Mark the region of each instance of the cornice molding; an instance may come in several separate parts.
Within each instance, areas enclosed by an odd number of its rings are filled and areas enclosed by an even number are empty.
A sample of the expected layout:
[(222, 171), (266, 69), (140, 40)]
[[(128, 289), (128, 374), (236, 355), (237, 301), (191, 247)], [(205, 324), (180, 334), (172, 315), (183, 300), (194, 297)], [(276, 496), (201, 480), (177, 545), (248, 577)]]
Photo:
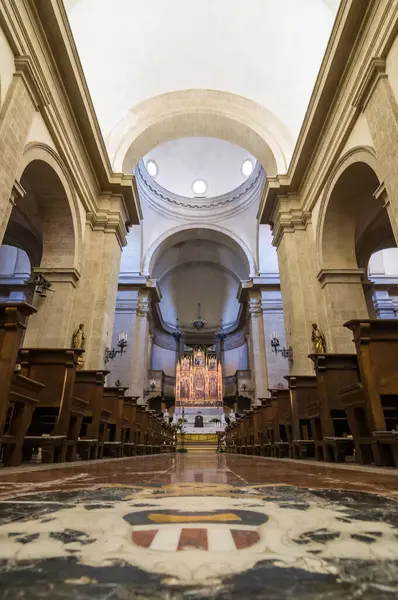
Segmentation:
[(86, 223), (90, 226), (93, 231), (101, 231), (105, 233), (114, 233), (116, 236), (121, 247), (127, 246), (127, 229), (126, 224), (123, 220), (122, 216), (118, 210), (118, 212), (104, 211), (99, 211), (95, 213), (90, 211), (86, 213)]
[(208, 221), (215, 221), (221, 218), (233, 217), (261, 198), (266, 178), (264, 170), (258, 162), (253, 172), (249, 178), (237, 188), (225, 194), (216, 197), (206, 198), (192, 198), (184, 197), (169, 191), (158, 184), (148, 173), (142, 160), (136, 167), (137, 185), (141, 199), (159, 214), (176, 219), (185, 221), (201, 219)]
[(374, 57), (371, 61), (363, 77), (360, 85), (355, 95), (352, 103), (354, 107), (362, 111), (365, 111), (367, 105), (377, 85), (381, 79), (387, 78), (386, 69), (386, 61), (384, 58)]
[(363, 280), (366, 276), (366, 269), (362, 269), (358, 268), (351, 269), (347, 268), (348, 269), (323, 269), (318, 273), (317, 278), (322, 288), (329, 284), (360, 284), (367, 283)]
[(31, 56), (24, 55), (22, 56), (16, 57), (14, 61), (16, 70), (14, 76), (20, 76), (24, 81), (33, 103), (37, 109), (41, 109), (50, 104), (51, 100), (50, 90), (47, 84), (43, 73), (39, 66), (35, 64)]
[(80, 273), (76, 268), (62, 267), (55, 268), (53, 267), (38, 267), (33, 269), (34, 273), (43, 275), (46, 279), (52, 283), (69, 283), (75, 288), (77, 283), (80, 279)]
[(273, 245), (278, 248), (285, 233), (294, 233), (297, 231), (305, 231), (312, 220), (312, 213), (309, 211), (305, 211), (297, 208), (283, 209), (281, 207), (276, 216), (272, 231), (273, 235)]

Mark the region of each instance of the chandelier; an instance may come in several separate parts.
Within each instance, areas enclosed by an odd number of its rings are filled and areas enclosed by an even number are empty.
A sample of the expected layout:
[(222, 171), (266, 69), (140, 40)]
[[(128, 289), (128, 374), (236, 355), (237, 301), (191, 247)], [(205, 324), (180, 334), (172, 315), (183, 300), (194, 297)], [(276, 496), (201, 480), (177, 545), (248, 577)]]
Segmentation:
[(199, 331), (204, 328), (207, 322), (201, 318), (201, 306), (199, 302), (198, 304), (198, 314), (197, 318), (193, 321), (191, 323), (195, 328), (195, 329)]

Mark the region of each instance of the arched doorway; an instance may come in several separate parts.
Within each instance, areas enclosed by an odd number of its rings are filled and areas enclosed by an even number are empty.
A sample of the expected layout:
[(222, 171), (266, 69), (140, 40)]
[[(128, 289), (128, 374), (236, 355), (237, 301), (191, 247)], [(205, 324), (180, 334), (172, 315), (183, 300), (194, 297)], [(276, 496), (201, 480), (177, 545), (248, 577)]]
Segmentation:
[[(42, 146), (32, 145), (27, 148), (21, 167), (20, 183), (22, 192), (13, 209), (6, 229), (1, 253), (10, 257), (13, 252), (4, 248), (11, 246), (24, 252), (29, 260), (31, 273), (29, 295), (24, 298), (31, 301), (38, 312), (30, 317), (24, 343), (27, 346), (67, 347), (70, 343), (71, 317), (74, 293), (78, 277), (77, 271), (79, 238), (78, 217), (74, 206), (72, 189), (63, 170), (60, 160), (52, 150)], [(33, 293), (39, 278), (42, 285), (40, 289), (42, 293)]]
[(373, 253), (384, 248), (390, 248), (396, 245), (386, 205), (386, 198), (377, 173), (377, 162), (371, 149), (356, 149), (340, 161), (329, 184), (320, 213), (318, 231), (318, 254), (320, 262), (320, 269), (318, 277), (321, 286), (325, 322), (327, 326), (328, 346), (329, 351), (338, 352), (351, 350), (351, 332), (343, 328), (343, 323), (350, 319), (375, 317), (375, 313), (372, 299), (373, 287), (367, 276), (369, 260)]

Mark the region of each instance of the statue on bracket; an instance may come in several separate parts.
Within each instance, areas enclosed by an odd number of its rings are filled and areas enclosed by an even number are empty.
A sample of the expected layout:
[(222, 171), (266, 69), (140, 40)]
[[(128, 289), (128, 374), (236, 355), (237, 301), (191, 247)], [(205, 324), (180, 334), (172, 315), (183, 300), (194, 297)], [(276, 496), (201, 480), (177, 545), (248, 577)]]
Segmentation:
[(323, 332), (319, 329), (317, 324), (313, 322), (312, 327), (312, 331), (311, 338), (313, 345), (315, 355), (316, 354), (326, 354), (326, 341)]
[[(72, 342), (72, 348), (77, 349), (85, 349), (86, 337), (84, 331), (84, 324), (80, 324), (77, 330), (73, 333)], [(84, 359), (81, 354), (78, 358), (78, 367), (77, 365), (78, 370), (82, 370), (84, 365)]]

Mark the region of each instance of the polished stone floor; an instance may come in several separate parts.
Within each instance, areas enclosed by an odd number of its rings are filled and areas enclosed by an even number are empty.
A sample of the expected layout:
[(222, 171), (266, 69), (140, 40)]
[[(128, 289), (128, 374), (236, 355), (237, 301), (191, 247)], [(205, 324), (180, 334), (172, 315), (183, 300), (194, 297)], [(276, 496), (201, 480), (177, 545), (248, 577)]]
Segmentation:
[(398, 597), (398, 474), (396, 470), (228, 455), (190, 453), (186, 455), (143, 457), (52, 466), (33, 466), (0, 470), (0, 599), (98, 599), (102, 600), (157, 599), (171, 600), (205, 598), (224, 600), (257, 599), (389, 599)]

